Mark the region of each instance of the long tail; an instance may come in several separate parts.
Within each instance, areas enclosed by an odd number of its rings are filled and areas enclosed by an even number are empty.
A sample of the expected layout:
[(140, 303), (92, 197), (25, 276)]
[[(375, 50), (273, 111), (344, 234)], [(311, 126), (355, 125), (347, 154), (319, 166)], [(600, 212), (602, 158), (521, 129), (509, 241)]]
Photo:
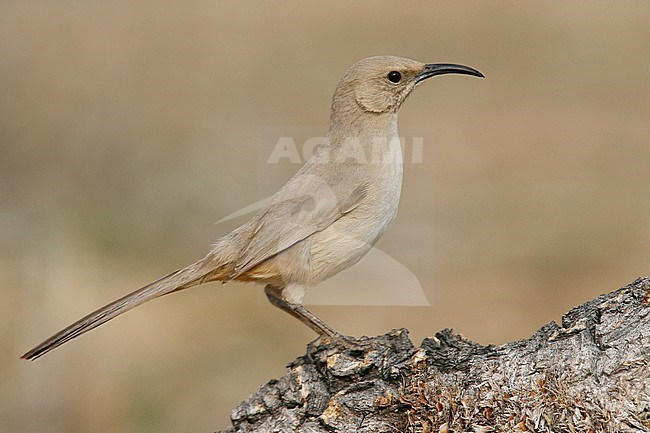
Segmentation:
[(215, 270), (214, 263), (206, 258), (169, 274), (91, 313), (54, 335), (23, 355), (21, 359), (34, 360), (72, 339), (99, 326), (104, 323), (131, 309), (148, 301), (167, 294), (195, 286), (209, 280)]

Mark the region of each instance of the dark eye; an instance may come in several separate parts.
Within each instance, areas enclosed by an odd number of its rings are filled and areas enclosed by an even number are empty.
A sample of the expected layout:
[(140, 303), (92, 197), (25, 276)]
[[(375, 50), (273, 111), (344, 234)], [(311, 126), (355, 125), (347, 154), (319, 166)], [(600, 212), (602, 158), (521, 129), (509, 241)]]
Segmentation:
[(400, 72), (396, 71), (392, 71), (388, 73), (387, 77), (390, 82), (395, 83), (399, 83), (402, 77)]

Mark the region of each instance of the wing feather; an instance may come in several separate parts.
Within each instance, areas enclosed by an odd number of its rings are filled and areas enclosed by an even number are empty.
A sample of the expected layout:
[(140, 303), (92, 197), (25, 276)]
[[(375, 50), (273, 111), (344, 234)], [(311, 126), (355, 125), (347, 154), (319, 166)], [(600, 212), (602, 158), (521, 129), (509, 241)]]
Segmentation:
[(267, 207), (252, 221), (251, 236), (247, 245), (241, 252), (229, 279), (236, 278), (265, 260), (287, 249), (315, 233), (324, 230), (342, 216), (356, 208), (366, 195), (367, 185), (360, 177), (351, 181), (348, 177), (345, 182), (329, 182), (321, 176), (305, 173), (300, 173), (281, 189), (273, 198)]

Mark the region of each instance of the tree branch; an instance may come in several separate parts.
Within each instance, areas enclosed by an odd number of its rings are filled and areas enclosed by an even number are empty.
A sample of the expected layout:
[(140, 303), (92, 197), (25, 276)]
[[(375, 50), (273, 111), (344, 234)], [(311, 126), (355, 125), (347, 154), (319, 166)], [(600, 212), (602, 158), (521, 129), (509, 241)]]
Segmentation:
[(644, 277), (619, 290), (599, 297), (573, 309), (563, 316), (561, 326), (551, 321), (528, 339), (497, 346), (480, 346), (447, 329), (423, 341), (419, 348), (414, 347), (404, 329), (374, 338), (366, 338), (344, 344), (322, 339), (309, 344), (306, 353), (291, 363), (284, 377), (269, 382), (231, 413), (233, 426), (223, 433), (274, 432), (437, 432), (649, 432), (650, 426), (650, 277)]

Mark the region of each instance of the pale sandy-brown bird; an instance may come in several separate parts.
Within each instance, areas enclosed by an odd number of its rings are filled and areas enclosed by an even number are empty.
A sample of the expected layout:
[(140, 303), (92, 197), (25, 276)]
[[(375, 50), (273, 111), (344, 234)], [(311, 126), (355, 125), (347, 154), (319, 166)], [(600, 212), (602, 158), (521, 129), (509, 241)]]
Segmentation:
[(265, 284), (265, 291), (271, 303), (299, 319), (319, 334), (341, 338), (337, 332), (301, 305), (306, 290), (358, 262), (378, 240), (396, 215), (402, 184), (402, 154), (397, 125), (398, 111), (407, 97), (420, 82), (433, 76), (453, 73), (484, 77), (480, 72), (470, 67), (454, 64), (426, 64), (410, 59), (392, 56), (378, 56), (364, 59), (353, 65), (340, 81), (333, 95), (329, 131), (324, 143), (295, 175), (271, 199), (268, 205), (249, 221), (217, 241), (205, 258), (157, 280), (89, 314), (46, 340), (21, 357), (25, 359), (35, 359), (70, 340), (149, 300), (210, 281), (227, 282), (233, 280)]

